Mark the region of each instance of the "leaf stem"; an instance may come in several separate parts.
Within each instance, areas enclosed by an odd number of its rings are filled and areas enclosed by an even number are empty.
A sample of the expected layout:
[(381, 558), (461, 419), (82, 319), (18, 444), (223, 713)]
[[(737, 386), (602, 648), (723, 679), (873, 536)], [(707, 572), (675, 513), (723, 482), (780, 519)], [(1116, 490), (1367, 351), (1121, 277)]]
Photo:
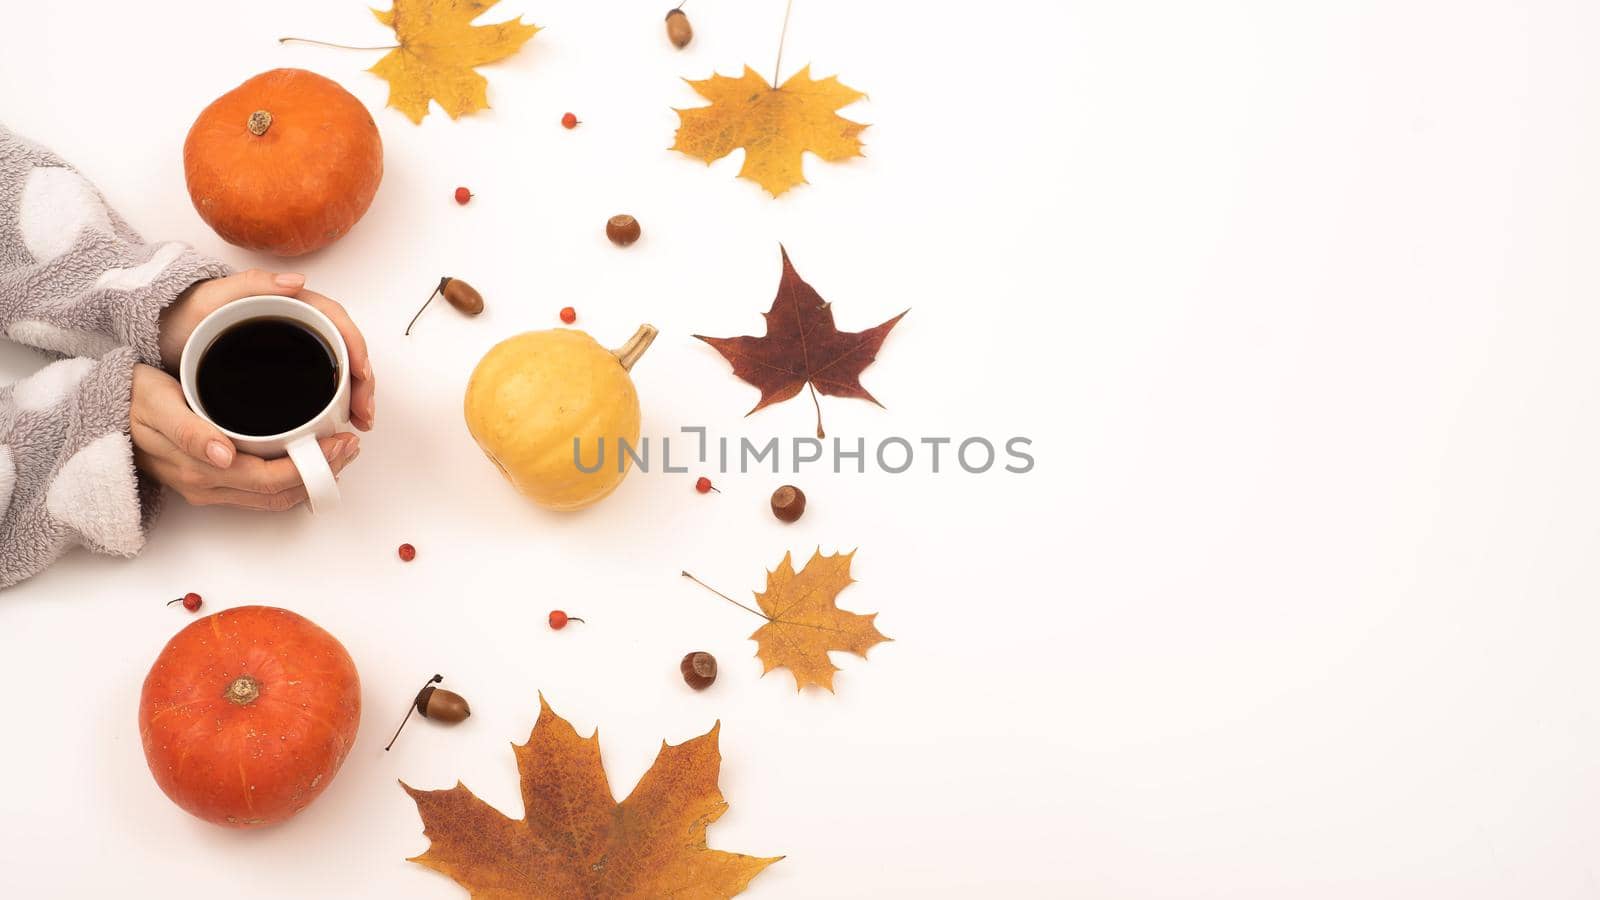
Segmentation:
[(770, 622), (772, 618), (764, 613), (750, 607), (716, 590), (686, 571), (681, 571), (682, 575), (740, 608), (757, 615)]
[(424, 303), (410, 321), (405, 329), (404, 336), (409, 336), (412, 327), (422, 313), (431, 303), (440, 292), (451, 279), (447, 276), (442, 278), (439, 283)]
[(817, 418), (817, 437), (820, 439), (825, 437), (823, 427), (819, 400), (814, 386), (809, 380), (807, 384), (816, 408)]
[[(414, 699), (401, 723), (392, 737), (390, 742), (384, 748), (385, 752), (388, 752), (397, 739), (399, 734), (408, 722), (412, 714), (417, 708), (418, 700)], [(436, 674), (425, 683), (423, 690), (426, 690), (428, 686), (441, 682), (443, 677), (441, 674)], [(417, 698), (421, 697), (420, 691)]]
[(793, 0), (787, 0), (783, 22), (774, 69), (774, 74), (771, 87), (775, 89), (779, 86), (779, 74), (781, 70), (781, 61)]
[(355, 50), (359, 51), (400, 49), (400, 45), (393, 45), (361, 47), (346, 45), (296, 37), (282, 37), (278, 39), (280, 44), (293, 42), (309, 44), (331, 48)]

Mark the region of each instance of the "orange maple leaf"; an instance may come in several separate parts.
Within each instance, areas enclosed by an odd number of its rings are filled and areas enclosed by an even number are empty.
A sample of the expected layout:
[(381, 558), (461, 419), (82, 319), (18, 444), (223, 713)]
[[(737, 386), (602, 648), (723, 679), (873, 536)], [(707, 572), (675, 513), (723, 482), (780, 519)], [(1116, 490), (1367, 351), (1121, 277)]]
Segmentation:
[(720, 722), (705, 734), (675, 746), (665, 744), (632, 793), (620, 803), (614, 801), (600, 757), (597, 732), (584, 740), (540, 696), (540, 713), (527, 744), (512, 745), (521, 777), (524, 818), (512, 820), (481, 800), (459, 782), (453, 789), (423, 792), (401, 784), (416, 803), (430, 847), (411, 860), (444, 873), (466, 888), (475, 900), (511, 900), (515, 898), (581, 898), (603, 900), (614, 898), (726, 898), (739, 894), (760, 871), (783, 857), (761, 858), (708, 849), (705, 829), (728, 809), (718, 787)]
[(377, 19), (395, 31), (399, 46), (383, 57), (369, 70), (390, 83), (388, 105), (398, 109), (419, 125), (428, 112), (430, 99), (436, 101), (452, 119), (488, 107), (487, 81), (474, 67), (503, 59), (518, 51), (540, 28), (519, 19), (477, 27), (470, 23), (500, 0), (394, 0), (391, 11), (372, 10)]
[(860, 133), (867, 125), (842, 118), (835, 112), (867, 95), (840, 83), (836, 76), (813, 81), (806, 66), (776, 89), (747, 65), (741, 78), (714, 75), (708, 80), (687, 82), (702, 96), (711, 101), (710, 106), (676, 110), (681, 120), (672, 149), (710, 163), (743, 146), (746, 155), (739, 175), (755, 181), (775, 197), (804, 182), (801, 154), (808, 150), (830, 163), (861, 155)]
[(798, 690), (813, 683), (832, 691), (832, 675), (837, 670), (828, 657), (829, 650), (847, 651), (865, 658), (870, 647), (890, 640), (875, 627), (876, 613), (863, 615), (837, 608), (837, 594), (854, 581), (849, 571), (854, 552), (823, 556), (819, 547), (799, 574), (794, 570), (789, 552), (776, 569), (768, 573), (767, 590), (754, 595), (762, 613), (769, 621), (750, 636), (758, 645), (757, 655), (764, 665), (763, 675), (781, 666), (791, 670)]

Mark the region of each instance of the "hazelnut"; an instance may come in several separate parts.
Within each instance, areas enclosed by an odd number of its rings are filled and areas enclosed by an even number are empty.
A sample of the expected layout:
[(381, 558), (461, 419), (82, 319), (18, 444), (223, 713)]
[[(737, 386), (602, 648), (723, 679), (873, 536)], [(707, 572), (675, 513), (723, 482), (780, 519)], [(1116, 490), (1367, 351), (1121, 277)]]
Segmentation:
[(695, 651), (685, 655), (680, 664), (680, 671), (685, 682), (692, 688), (698, 691), (707, 688), (715, 681), (717, 674), (717, 662), (709, 652)]
[(806, 507), (806, 497), (800, 489), (792, 485), (783, 485), (773, 492), (771, 499), (771, 509), (774, 516), (783, 522), (790, 523), (794, 522), (802, 516)]
[(638, 222), (632, 215), (620, 214), (611, 217), (606, 224), (606, 234), (611, 241), (619, 246), (626, 247), (637, 241), (641, 234), (641, 228)]

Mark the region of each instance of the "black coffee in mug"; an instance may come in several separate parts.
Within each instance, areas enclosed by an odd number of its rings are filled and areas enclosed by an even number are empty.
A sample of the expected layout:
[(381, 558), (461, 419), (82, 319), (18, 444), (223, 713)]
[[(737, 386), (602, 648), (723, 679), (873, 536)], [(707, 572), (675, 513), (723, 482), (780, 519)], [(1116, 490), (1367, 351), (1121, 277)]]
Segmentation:
[(334, 398), (340, 382), (336, 353), (319, 335), (298, 322), (284, 318), (260, 318), (240, 322), (223, 331), (202, 354), (196, 370), (195, 386), (203, 411), (220, 426), (243, 436), (271, 436), (297, 428), (320, 414)]

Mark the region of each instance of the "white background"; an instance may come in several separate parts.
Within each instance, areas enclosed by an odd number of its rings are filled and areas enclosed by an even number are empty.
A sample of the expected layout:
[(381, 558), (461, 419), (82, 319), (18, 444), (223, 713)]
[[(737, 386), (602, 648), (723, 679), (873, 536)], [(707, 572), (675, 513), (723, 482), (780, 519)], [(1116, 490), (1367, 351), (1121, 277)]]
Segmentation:
[[(169, 508), (136, 561), (74, 556), (0, 598), (0, 646), (10, 694), (0, 742), (0, 880), (14, 896), (455, 897), (461, 889), (405, 859), (427, 846), (413, 805), (394, 783), (468, 786), (514, 816), (519, 812), (510, 741), (526, 738), (540, 691), (584, 733), (598, 725), (613, 789), (626, 794), (657, 751), (721, 722), (727, 816), (709, 831), (713, 847), (788, 858), (755, 879), (750, 897), (1600, 897), (1600, 737), (1597, 587), (1600, 178), (1600, 7), (1586, 0), (903, 4), (797, 0), (785, 59), (871, 93), (845, 114), (867, 123), (867, 160), (806, 166), (811, 183), (776, 201), (735, 175), (740, 154), (708, 168), (671, 151), (675, 107), (699, 103), (678, 77), (771, 70), (782, 3), (692, 0), (696, 42), (678, 53), (663, 38), (665, 3), (506, 2), (490, 13), (548, 26), (513, 60), (487, 68), (493, 111), (415, 126), (388, 109), (374, 54), (276, 45), (285, 33), (367, 45), (388, 39), (359, 2), (209, 3), (8, 3), (0, 29), (2, 119), (75, 161), (146, 236), (186, 240), (242, 266), (274, 264), (221, 244), (188, 205), (179, 153), (189, 122), (209, 100), (261, 69), (301, 65), (337, 79), (374, 110), (386, 144), (386, 179), (366, 220), (331, 250), (291, 264), (351, 308), (375, 348), (380, 409), (336, 518)], [(889, 407), (823, 398), (830, 435), (1032, 437), (1034, 473), (773, 476), (712, 473), (724, 493), (695, 495), (691, 475), (633, 474), (603, 506), (568, 517), (529, 509), (477, 453), (458, 416), (465, 376), (489, 343), (577, 306), (581, 326), (613, 345), (650, 320), (663, 334), (636, 370), (647, 435), (697, 423), (734, 438), (809, 435), (814, 411), (804, 397), (742, 419), (757, 395), (691, 335), (757, 332), (776, 285), (779, 240), (851, 330), (912, 307), (862, 381)], [(342, 638), (362, 670), (366, 708), (359, 740), (335, 785), (299, 819), (265, 832), (231, 833), (193, 821), (162, 797), (145, 770), (134, 720), (139, 685), (157, 650), (189, 617), (161, 603), (192, 589), (213, 609), (262, 601), (303, 612)], [(759, 622), (677, 576), (683, 567), (743, 597), (784, 554), (860, 547), (843, 607), (874, 612), (893, 643), (840, 663), (836, 694), (795, 692), (787, 672), (762, 677), (747, 636)], [(452, 730), (417, 721), (390, 755), (380, 749), (423, 678), (438, 670), (473, 702), (474, 718)], [(468, 278), (490, 304), (476, 321), (437, 306), (402, 340), (404, 321), (442, 273)], [(715, 689), (695, 695), (677, 679), (678, 657), (711, 649), (724, 667)], [(769, 490), (787, 479), (808, 491), (811, 511), (787, 528), (763, 511)], [(606, 216), (637, 214), (646, 237), (626, 252), (604, 242)], [(558, 634), (543, 625), (554, 606), (589, 619)], [(13, 376), (39, 364), (18, 350), (4, 357)], [(479, 194), (468, 208), (449, 201), (457, 183)]]

